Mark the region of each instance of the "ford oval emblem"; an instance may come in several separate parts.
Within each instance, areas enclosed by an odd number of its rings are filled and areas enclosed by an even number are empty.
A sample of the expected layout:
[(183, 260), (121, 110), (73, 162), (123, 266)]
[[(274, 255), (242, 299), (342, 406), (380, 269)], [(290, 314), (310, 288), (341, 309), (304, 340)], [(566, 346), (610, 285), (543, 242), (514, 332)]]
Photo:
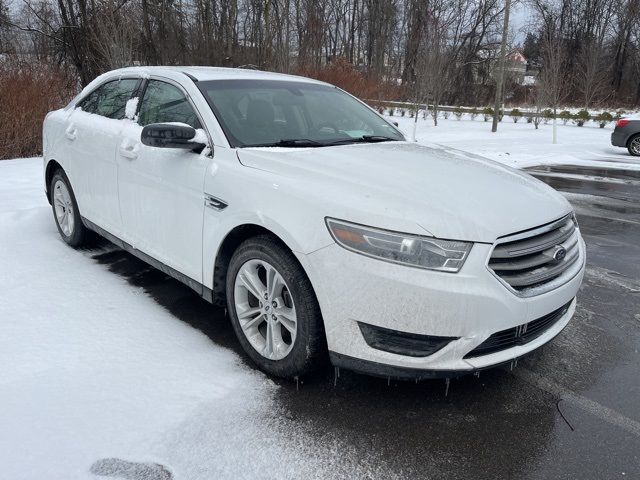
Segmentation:
[(557, 262), (561, 262), (566, 256), (567, 252), (565, 247), (561, 245), (557, 245), (554, 250), (553, 257), (553, 259)]

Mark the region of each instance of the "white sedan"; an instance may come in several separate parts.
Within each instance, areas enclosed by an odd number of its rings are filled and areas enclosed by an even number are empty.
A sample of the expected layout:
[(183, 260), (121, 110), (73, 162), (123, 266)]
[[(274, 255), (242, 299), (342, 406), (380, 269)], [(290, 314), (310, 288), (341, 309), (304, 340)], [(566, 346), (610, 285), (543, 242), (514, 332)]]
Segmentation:
[(547, 343), (567, 325), (575, 309), (575, 297), (584, 274), (585, 247), (571, 207), (561, 195), (532, 177), (487, 160), (473, 159), (406, 141), (394, 125), (361, 102), (333, 85), (301, 77), (236, 69), (193, 67), (149, 67), (114, 70), (95, 79), (66, 108), (49, 113), (44, 124), (44, 174), (46, 190), (61, 237), (73, 248), (85, 244), (93, 231), (179, 280), (210, 302), (226, 306), (237, 337), (249, 357), (264, 371), (284, 378), (302, 375), (330, 359), (334, 365), (377, 375), (411, 378), (448, 377), (511, 361)]

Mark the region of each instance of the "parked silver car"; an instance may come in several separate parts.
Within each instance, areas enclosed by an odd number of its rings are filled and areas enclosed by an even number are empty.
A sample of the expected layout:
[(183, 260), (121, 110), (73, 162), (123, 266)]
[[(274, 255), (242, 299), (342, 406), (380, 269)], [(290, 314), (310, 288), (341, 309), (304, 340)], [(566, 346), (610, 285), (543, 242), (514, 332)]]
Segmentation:
[(611, 142), (613, 146), (623, 147), (627, 148), (630, 154), (634, 156), (640, 156), (640, 117), (636, 118), (621, 118), (617, 123), (611, 137)]

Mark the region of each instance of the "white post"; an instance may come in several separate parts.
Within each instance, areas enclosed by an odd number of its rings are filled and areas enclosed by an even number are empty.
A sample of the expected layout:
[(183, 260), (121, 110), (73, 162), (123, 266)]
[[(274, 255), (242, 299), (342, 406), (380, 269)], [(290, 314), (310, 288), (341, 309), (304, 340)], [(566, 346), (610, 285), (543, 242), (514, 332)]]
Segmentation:
[(419, 107), (417, 107), (416, 110), (414, 118), (414, 122), (412, 132), (412, 141), (415, 142), (416, 142), (416, 138), (417, 122), (419, 114)]
[(552, 142), (553, 144), (557, 144), (557, 118), (556, 109), (554, 109), (553, 128), (553, 138)]

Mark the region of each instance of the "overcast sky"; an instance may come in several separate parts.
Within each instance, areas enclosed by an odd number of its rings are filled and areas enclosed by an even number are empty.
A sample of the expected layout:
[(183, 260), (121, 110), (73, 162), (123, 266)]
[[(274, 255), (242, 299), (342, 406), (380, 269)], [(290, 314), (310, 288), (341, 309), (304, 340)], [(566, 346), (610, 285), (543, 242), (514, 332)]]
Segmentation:
[(517, 43), (522, 43), (526, 36), (527, 30), (527, 26), (531, 19), (531, 11), (529, 7), (523, 4), (523, 2), (516, 2), (512, 7), (510, 14), (510, 30), (514, 33)]

